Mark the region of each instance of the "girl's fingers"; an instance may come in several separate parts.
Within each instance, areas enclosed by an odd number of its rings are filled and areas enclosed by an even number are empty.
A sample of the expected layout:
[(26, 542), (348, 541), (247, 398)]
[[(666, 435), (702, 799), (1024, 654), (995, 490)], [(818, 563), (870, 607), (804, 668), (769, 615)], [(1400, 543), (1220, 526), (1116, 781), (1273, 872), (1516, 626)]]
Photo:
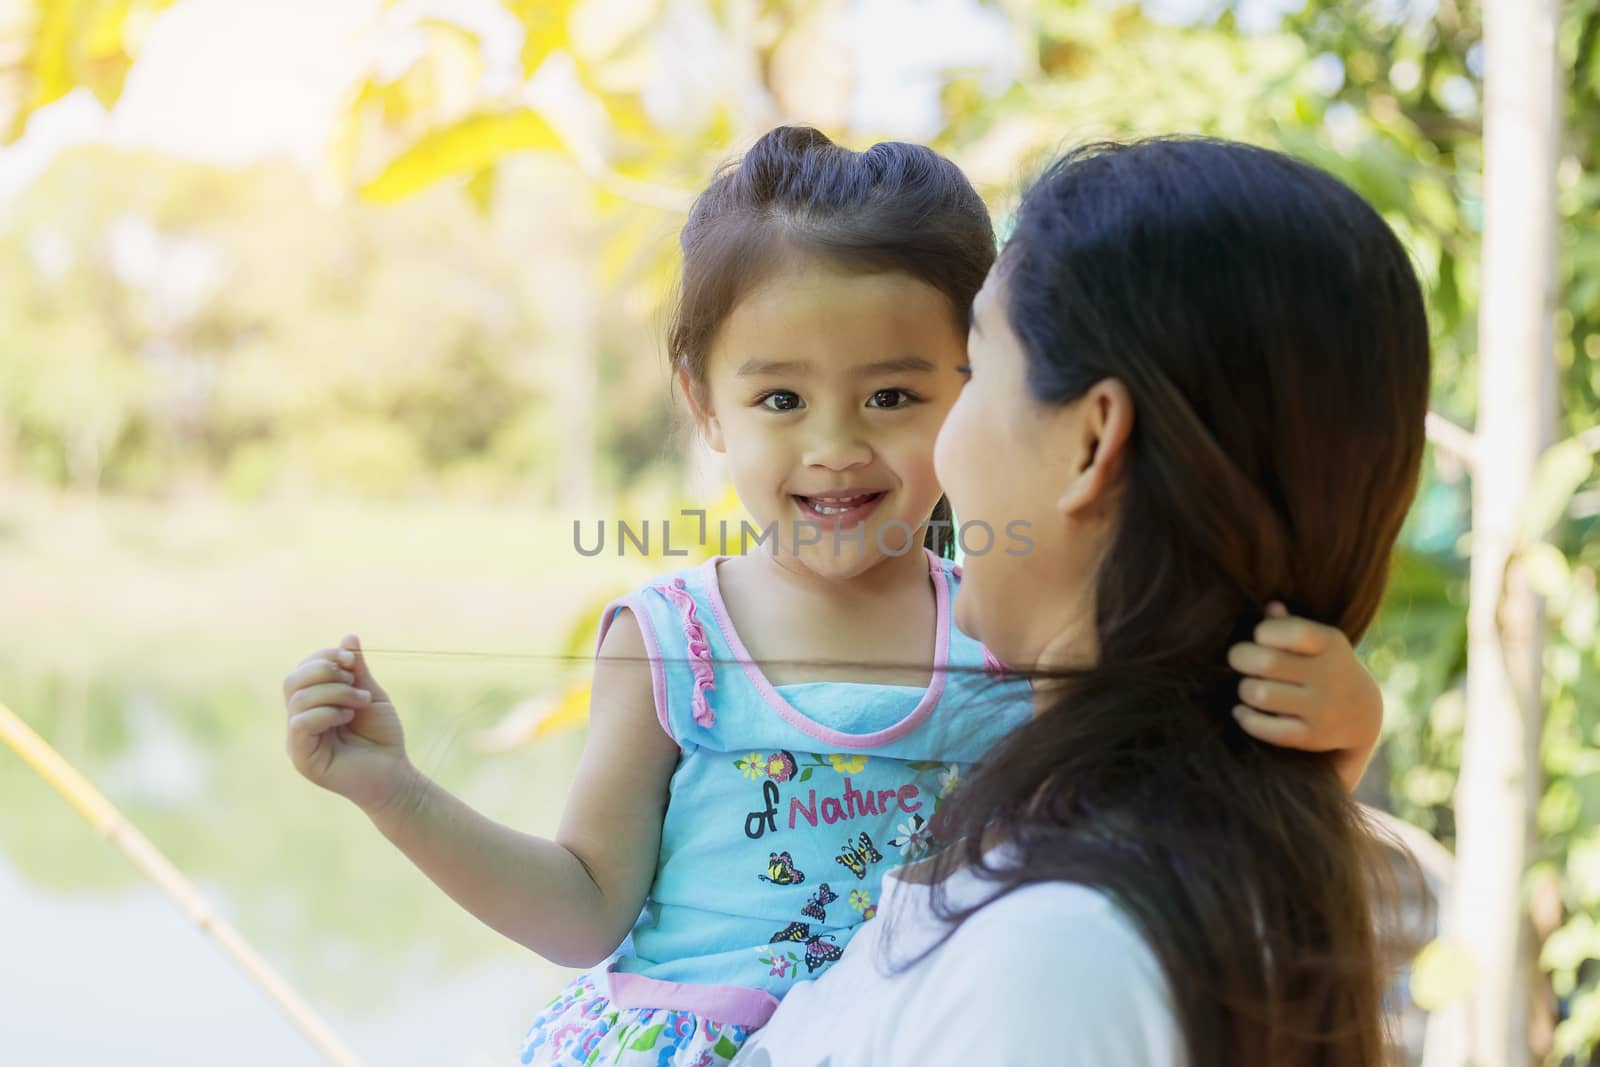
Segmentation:
[(341, 647), (332, 647), (319, 650), (305, 657), (296, 669), (309, 666), (316, 663), (324, 661), (337, 664), (348, 669), (353, 659), (352, 655), (345, 649)]
[(1287, 617), (1283, 618), (1268, 618), (1255, 628), (1254, 639), (1256, 643), (1280, 650), (1306, 656), (1316, 656), (1328, 651), (1335, 639), (1344, 639), (1340, 631), (1302, 618)]
[(287, 702), (287, 709), (291, 717), (322, 705), (336, 706), (354, 709), (366, 707), (371, 703), (371, 693), (343, 683), (323, 683), (294, 690)]
[(289, 699), (295, 691), (317, 684), (333, 682), (353, 684), (355, 679), (352, 673), (340, 667), (329, 659), (319, 659), (313, 658), (305, 661), (289, 674), (284, 680), (283, 686), (285, 699)]
[(1230, 648), (1227, 659), (1230, 666), (1239, 674), (1300, 685), (1308, 684), (1311, 676), (1311, 660), (1307, 657), (1251, 643), (1243, 643)]
[(1267, 714), (1239, 704), (1233, 710), (1234, 717), (1244, 731), (1259, 740), (1280, 747), (1300, 749), (1308, 748), (1312, 733), (1302, 720), (1289, 716)]
[(376, 695), (378, 700), (386, 700), (387, 696), (377, 683), (365, 660), (359, 637), (351, 633), (342, 640), (340, 651), (350, 658), (341, 661), (354, 673), (356, 684)]
[(291, 753), (308, 749), (323, 732), (349, 724), (356, 713), (348, 707), (318, 706), (291, 716), (288, 723), (288, 742)]
[(1290, 716), (1303, 716), (1308, 710), (1307, 701), (1310, 691), (1303, 686), (1257, 678), (1245, 678), (1239, 684), (1239, 695), (1241, 702), (1256, 710)]

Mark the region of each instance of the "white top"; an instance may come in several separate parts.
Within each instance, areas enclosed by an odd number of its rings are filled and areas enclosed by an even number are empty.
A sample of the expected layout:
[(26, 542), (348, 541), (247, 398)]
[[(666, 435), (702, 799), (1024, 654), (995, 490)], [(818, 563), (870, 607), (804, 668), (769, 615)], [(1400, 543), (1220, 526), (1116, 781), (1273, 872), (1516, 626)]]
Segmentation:
[[(940, 937), (945, 927), (930, 910), (930, 888), (902, 882), (890, 875), (885, 881), (878, 918), (863, 925), (837, 963), (817, 981), (797, 983), (768, 1023), (747, 1042), (733, 1067), (929, 1067), (983, 1064), (1064, 1067), (1183, 1067), (1180, 1036), (1160, 966), (1129, 919), (1102, 894), (1082, 886), (1047, 882), (1023, 888), (978, 912), (928, 957), (898, 974), (892, 972)], [(951, 904), (975, 904), (994, 892), (994, 886), (962, 871), (945, 883)]]

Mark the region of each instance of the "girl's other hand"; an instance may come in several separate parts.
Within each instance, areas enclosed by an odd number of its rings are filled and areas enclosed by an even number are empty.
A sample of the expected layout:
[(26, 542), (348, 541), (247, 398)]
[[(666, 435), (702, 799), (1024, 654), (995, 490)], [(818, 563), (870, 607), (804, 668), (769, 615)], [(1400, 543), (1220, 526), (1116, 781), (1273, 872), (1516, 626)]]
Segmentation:
[(396, 709), (365, 663), (358, 636), (348, 634), (339, 646), (312, 653), (284, 678), (283, 690), (287, 714), (287, 750), (296, 769), (311, 782), (344, 796), (370, 814), (400, 802), (415, 776), (405, 754), (403, 730)]
[(1269, 604), (1266, 619), (1255, 629), (1254, 641), (1235, 645), (1228, 653), (1228, 663), (1242, 675), (1235, 718), (1249, 735), (1276, 746), (1332, 754), (1342, 781), (1353, 792), (1377, 746), (1382, 725), (1383, 705), (1380, 687), (1362, 665), (1345, 635), (1338, 629), (1289, 615), (1282, 603)]

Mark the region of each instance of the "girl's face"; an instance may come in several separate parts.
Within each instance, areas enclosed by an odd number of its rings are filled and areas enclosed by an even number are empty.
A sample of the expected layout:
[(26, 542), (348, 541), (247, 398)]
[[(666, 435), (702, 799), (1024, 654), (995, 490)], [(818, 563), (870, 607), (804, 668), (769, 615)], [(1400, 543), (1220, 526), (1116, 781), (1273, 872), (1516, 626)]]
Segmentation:
[(854, 578), (888, 558), (920, 553), (926, 523), (941, 493), (933, 466), (933, 448), (940, 426), (962, 388), (965, 342), (948, 299), (935, 287), (903, 274), (852, 274), (809, 260), (789, 264), (739, 302), (716, 334), (702, 387), (683, 382), (708, 445), (727, 456), (736, 491), (760, 530), (777, 527), (776, 559), (786, 567), (832, 579)]
[[(954, 605), (955, 623), (983, 643), (1003, 662), (1016, 667), (1085, 665), (1097, 656), (1094, 622), (1095, 585), (1101, 559), (1115, 527), (1118, 498), (1117, 477), (1133, 418), (1127, 391), (1115, 380), (1097, 384), (1078, 400), (1062, 405), (1040, 404), (1028, 390), (1026, 351), (1009, 324), (1003, 275), (997, 266), (976, 299), (968, 350), (970, 380), (949, 414), (936, 443), (936, 471), (966, 536), (963, 580)], [(976, 552), (990, 537), (972, 529), (982, 524), (994, 532), (988, 552)]]

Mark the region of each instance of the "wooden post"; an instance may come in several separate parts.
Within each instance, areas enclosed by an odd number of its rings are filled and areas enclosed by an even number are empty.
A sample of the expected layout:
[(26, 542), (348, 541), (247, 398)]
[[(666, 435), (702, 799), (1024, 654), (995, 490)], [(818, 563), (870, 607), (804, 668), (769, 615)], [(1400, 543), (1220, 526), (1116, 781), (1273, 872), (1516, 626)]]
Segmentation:
[(1530, 1067), (1529, 1018), (1534, 956), (1522, 887), (1532, 854), (1533, 820), (1541, 785), (1539, 751), (1544, 615), (1514, 555), (1537, 459), (1555, 436), (1553, 336), (1557, 223), (1555, 174), (1560, 125), (1557, 55), (1558, 0), (1486, 0), (1484, 5), (1485, 89), (1484, 119), (1485, 227), (1482, 255), (1478, 404), (1473, 489), (1472, 565), (1470, 586), (1468, 701), (1461, 775), (1456, 793), (1458, 874), (1452, 937), (1468, 950), (1473, 969), (1465, 1061), (1475, 1067)]

